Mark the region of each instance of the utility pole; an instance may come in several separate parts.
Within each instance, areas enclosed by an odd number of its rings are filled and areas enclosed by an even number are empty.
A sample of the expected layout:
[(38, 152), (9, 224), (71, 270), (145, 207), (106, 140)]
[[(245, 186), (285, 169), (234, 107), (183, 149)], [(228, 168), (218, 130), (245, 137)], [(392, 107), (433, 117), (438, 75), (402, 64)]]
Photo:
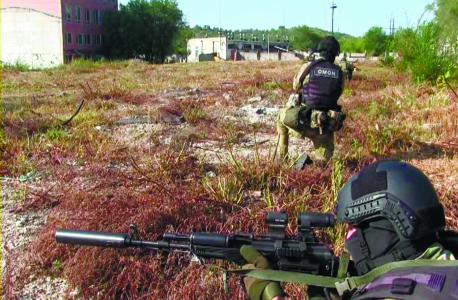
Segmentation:
[(395, 20), (394, 18), (390, 18), (389, 33), (390, 36), (393, 36), (395, 33)]
[(270, 33), (269, 31), (267, 32), (268, 44), (267, 42), (268, 48), (268, 59), (270, 62)]
[(219, 26), (220, 24), (219, 28), (220, 26), (219, 33), (219, 41), (220, 39), (219, 43), (220, 49), (219, 54), (221, 59), (222, 53), (221, 55), (222, 50), (222, 46), (221, 42), (222, 43), (221, 39), (222, 35), (221, 20), (221, 0), (219, 2)]
[(334, 30), (333, 32), (334, 26), (334, 11), (337, 7), (334, 1), (333, 1), (332, 5), (330, 7), (332, 10), (332, 36), (334, 32)]

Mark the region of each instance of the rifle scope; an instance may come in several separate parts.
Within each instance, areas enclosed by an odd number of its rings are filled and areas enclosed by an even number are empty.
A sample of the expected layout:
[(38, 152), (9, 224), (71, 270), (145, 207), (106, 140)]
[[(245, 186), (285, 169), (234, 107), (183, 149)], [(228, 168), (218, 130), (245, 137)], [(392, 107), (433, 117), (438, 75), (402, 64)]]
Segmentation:
[(301, 227), (305, 226), (310, 227), (319, 227), (323, 228), (332, 227), (335, 225), (335, 217), (333, 214), (321, 213), (306, 212), (302, 212), (298, 214), (297, 224)]

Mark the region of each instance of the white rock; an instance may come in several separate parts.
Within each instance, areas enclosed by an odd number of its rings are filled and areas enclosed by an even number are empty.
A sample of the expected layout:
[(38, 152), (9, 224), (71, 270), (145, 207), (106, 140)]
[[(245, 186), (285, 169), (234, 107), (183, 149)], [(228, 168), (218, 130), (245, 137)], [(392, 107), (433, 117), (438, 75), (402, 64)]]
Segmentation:
[(210, 171), (206, 173), (206, 177), (212, 178), (216, 177), (216, 173), (212, 171)]
[(246, 101), (248, 101), (248, 103), (257, 102), (262, 100), (262, 97), (258, 95), (257, 96), (250, 98)]

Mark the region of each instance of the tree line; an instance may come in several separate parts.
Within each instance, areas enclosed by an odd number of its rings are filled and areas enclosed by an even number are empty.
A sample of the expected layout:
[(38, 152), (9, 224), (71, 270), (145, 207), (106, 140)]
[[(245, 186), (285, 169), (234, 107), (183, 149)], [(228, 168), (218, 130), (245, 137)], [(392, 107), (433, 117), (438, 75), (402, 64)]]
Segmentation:
[[(220, 34), (238, 39), (241, 35), (248, 39), (253, 35), (259, 39), (266, 38), (268, 33), (271, 40), (288, 40), (291, 48), (299, 50), (316, 49), (319, 39), (331, 33), (316, 28), (312, 28), (304, 25), (291, 28), (280, 27), (276, 29), (264, 30), (250, 29), (230, 31), (214, 27), (197, 25), (192, 28), (186, 25), (183, 14), (175, 0), (132, 0), (126, 5), (121, 5), (119, 11), (104, 14), (104, 43), (105, 55), (110, 58), (125, 58), (139, 57), (150, 62), (157, 63), (163, 62), (168, 55), (175, 54), (187, 55), (187, 40), (191, 38), (214, 37)], [(419, 81), (427, 80), (434, 83), (442, 76), (457, 77), (458, 5), (457, 0), (437, 0), (434, 4), (427, 7), (427, 11), (432, 11), (435, 16), (433, 20), (423, 22), (419, 21), (417, 26), (399, 29), (392, 35), (387, 35), (381, 27), (375, 26), (371, 28), (361, 37), (355, 37), (337, 32), (334, 34), (341, 44), (341, 51), (365, 53), (369, 55), (382, 55), (382, 62), (400, 69), (410, 71), (415, 79)], [(387, 54), (395, 52), (395, 57)]]
[[(148, 61), (158, 63), (163, 62), (168, 55), (174, 54), (187, 55), (187, 40), (191, 38), (215, 37), (220, 34), (233, 37), (237, 39), (241, 37), (249, 39), (253, 36), (259, 39), (269, 36), (270, 40), (288, 40), (291, 48), (298, 50), (316, 49), (318, 43), (321, 38), (332, 33), (320, 29), (308, 27), (304, 25), (291, 28), (280, 27), (267, 30), (248, 29), (230, 31), (206, 25), (202, 27), (198, 25), (192, 28), (188, 27), (183, 18), (183, 14), (175, 0), (132, 0), (125, 5), (121, 5), (118, 11), (111, 12), (104, 14), (104, 53), (106, 57), (123, 59), (135, 57), (139, 57)], [(362, 52), (366, 51), (379, 53), (383, 52), (386, 36), (381, 27), (373, 27), (361, 38), (355, 38), (349, 35), (337, 32), (333, 34), (341, 42), (343, 51), (354, 52)]]

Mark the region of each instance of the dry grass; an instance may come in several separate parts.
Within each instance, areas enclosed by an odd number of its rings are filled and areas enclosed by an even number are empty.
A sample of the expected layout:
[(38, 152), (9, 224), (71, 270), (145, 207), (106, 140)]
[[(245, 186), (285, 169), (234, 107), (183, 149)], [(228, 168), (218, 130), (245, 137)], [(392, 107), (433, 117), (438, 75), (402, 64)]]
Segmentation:
[[(42, 190), (29, 189), (21, 207), (27, 211), (53, 207), (46, 223), (30, 245), (23, 249), (4, 252), (10, 261), (2, 276), (2, 297), (12, 300), (32, 275), (63, 276), (71, 282), (71, 289), (78, 286), (81, 298), (122, 299), (244, 299), (236, 277), (229, 277), (230, 294), (224, 294), (219, 272), (191, 264), (186, 256), (146, 251), (105, 249), (59, 245), (54, 242), (55, 231), (60, 228), (68, 228), (126, 232), (131, 222), (138, 223), (142, 239), (158, 239), (165, 231), (266, 232), (263, 216), (266, 211), (287, 210), (294, 217), (300, 210), (329, 211), (334, 207), (336, 194), (343, 182), (365, 165), (380, 157), (395, 157), (410, 161), (430, 176), (447, 211), (447, 221), (450, 228), (457, 229), (457, 123), (458, 110), (456, 102), (444, 88), (412, 85), (408, 76), (370, 63), (361, 64), (340, 101), (348, 115), (344, 129), (336, 135), (337, 150), (335, 163), (324, 169), (310, 166), (300, 173), (272, 162), (276, 138), (273, 124), (250, 125), (242, 120), (227, 119), (252, 96), (261, 95), (266, 105), (279, 105), (287, 98), (293, 77), (300, 64), (294, 62), (219, 62), (195, 64), (149, 65), (136, 61), (69, 66), (41, 72), (22, 72), (3, 70), (2, 77), (2, 118), (2, 176), (17, 178), (32, 171), (40, 172)], [(150, 117), (161, 122), (152, 124), (116, 125), (117, 119)], [(342, 227), (326, 234), (338, 254), (342, 249)], [(86, 99), (85, 106), (68, 127), (60, 124), (73, 113), (81, 99)], [(292, 299), (306, 296), (302, 288), (295, 285), (285, 285)], [(268, 136), (272, 141), (263, 145), (254, 143), (254, 134)], [(189, 122), (175, 125), (160, 120), (182, 116)], [(249, 143), (244, 156), (236, 154)], [(214, 262), (227, 268), (228, 263)]]

